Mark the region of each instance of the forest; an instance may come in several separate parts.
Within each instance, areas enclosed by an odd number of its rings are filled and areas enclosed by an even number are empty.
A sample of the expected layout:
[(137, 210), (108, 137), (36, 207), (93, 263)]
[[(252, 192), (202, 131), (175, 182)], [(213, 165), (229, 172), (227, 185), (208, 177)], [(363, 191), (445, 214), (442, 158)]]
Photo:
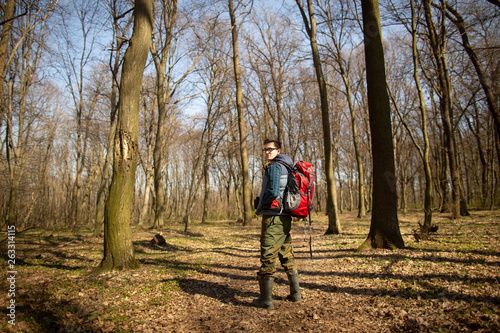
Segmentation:
[[(347, 331), (497, 331), (499, 327), (499, 282), (500, 128), (500, 4), (499, 0), (294, 0), (115, 0), (93, 1), (2, 0), (0, 4), (0, 215), (3, 221), (0, 236), (4, 272), (16, 272), (1, 284), (8, 295), (0, 304), (6, 308), (15, 303), (19, 331), (156, 331), (164, 324), (173, 325), (171, 331)], [(294, 245), (305, 272), (305, 307), (284, 304), (255, 322), (256, 310), (245, 307), (256, 293), (241, 286), (242, 281), (256, 288), (254, 272), (258, 265), (258, 220), (252, 202), (260, 192), (265, 157), (261, 148), (266, 137), (279, 140), (293, 161), (310, 161), (316, 172), (311, 226), (302, 231), (302, 221), (294, 221)], [(340, 303), (344, 302), (358, 311), (354, 323)], [(172, 313), (155, 318), (153, 314), (138, 318), (152, 308)], [(307, 232), (311, 238), (316, 257), (308, 258)], [(148, 243), (158, 233), (168, 241), (162, 245)], [(217, 321), (228, 310), (227, 326)], [(7, 317), (4, 329), (17, 331)], [(281, 319), (280, 308), (294, 314)], [(143, 303), (127, 304), (145, 295)], [(217, 311), (203, 312), (215, 304)], [(107, 303), (114, 314), (105, 314)]]

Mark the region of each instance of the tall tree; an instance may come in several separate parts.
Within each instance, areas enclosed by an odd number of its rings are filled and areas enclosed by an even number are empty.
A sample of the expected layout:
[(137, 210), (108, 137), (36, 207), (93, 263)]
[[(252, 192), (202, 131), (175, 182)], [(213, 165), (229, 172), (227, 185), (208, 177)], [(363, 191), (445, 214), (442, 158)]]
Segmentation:
[(400, 231), (397, 213), (397, 198), (395, 168), (389, 95), (387, 91), (383, 45), (382, 41), (380, 15), (378, 0), (361, 0), (362, 9), (366, 70), (369, 117), (371, 135), (373, 168), (373, 192), (372, 215), (370, 229), (368, 236), (364, 243), (360, 246), (359, 250), (370, 248), (404, 248), (404, 243)]
[[(93, 111), (86, 102), (85, 89), (85, 72), (92, 60), (93, 48), (100, 32), (95, 24), (99, 8), (98, 4), (89, 5), (86, 1), (73, 1), (68, 10), (75, 13), (79, 23), (78, 38), (75, 38), (75, 31), (71, 29), (67, 21), (64, 27), (64, 36), (61, 40), (62, 55), (60, 58), (63, 65), (64, 78), (74, 104), (75, 138), (75, 178), (72, 196), (72, 224), (75, 225), (81, 223), (83, 207), (83, 185), (84, 170), (87, 156), (88, 138), (88, 121), (93, 118)], [(95, 96), (99, 97), (100, 89), (97, 89)], [(68, 21), (72, 20), (76, 21), (75, 17), (70, 16)], [(63, 21), (66, 21), (66, 17), (63, 17)]]
[[(325, 22), (329, 33), (329, 37), (333, 47), (328, 47), (329, 54), (332, 56), (336, 64), (335, 69), (341, 77), (345, 88), (343, 92), (346, 98), (351, 120), (352, 137), (358, 173), (358, 218), (363, 218), (366, 216), (365, 193), (365, 181), (363, 161), (363, 155), (360, 149), (360, 145), (358, 135), (358, 127), (356, 117), (357, 117), (352, 95), (357, 91), (353, 92), (351, 86), (351, 60), (347, 54), (343, 49), (345, 43), (342, 39), (352, 37), (348, 32), (348, 21), (349, 1), (338, 1), (339, 8), (335, 11), (331, 6), (330, 0), (321, 5), (322, 15), (326, 18)], [(340, 15), (339, 19), (334, 19), (334, 15), (336, 16)], [(335, 24), (338, 24), (338, 32)]]
[(320, 94), (320, 99), (322, 120), (325, 162), (325, 170), (327, 185), (327, 212), (329, 223), (328, 229), (324, 234), (338, 234), (342, 232), (338, 214), (336, 186), (334, 171), (333, 154), (333, 148), (332, 144), (331, 133), (327, 88), (327, 84), (324, 76), (319, 53), (316, 30), (316, 22), (313, 9), (312, 0), (307, 0), (308, 12), (307, 15), (301, 1), (302, 0), (295, 0), (301, 13), (306, 31), (309, 38), (313, 57), (313, 61), (316, 73), (316, 77)]
[[(231, 23), (232, 42), (233, 50), (233, 64), (236, 89), (236, 104), (238, 120), (241, 166), (243, 201), (243, 226), (250, 222), (252, 214), (251, 201), (251, 196), (249, 184), (249, 169), (248, 158), (247, 141), (245, 123), (244, 113), (243, 111), (241, 73), (239, 60), (238, 39), (238, 26), (236, 20), (236, 12), (237, 8), (234, 7), (233, 0), (228, 0), (228, 4)], [(240, 1), (237, 5), (241, 5)]]
[[(412, 42), (411, 46), (412, 52), (413, 76), (418, 95), (419, 107), (421, 119), (421, 136), (423, 140), (423, 148), (417, 141), (417, 137), (409, 124), (405, 120), (402, 115), (390, 89), (389, 90), (390, 95), (397, 112), (402, 122), (410, 136), (423, 162), (425, 181), (424, 204), (424, 222), (420, 229), (421, 237), (427, 238), (432, 223), (433, 195), (432, 191), (433, 187), (433, 178), (430, 163), (430, 145), (427, 121), (427, 113), (425, 103), (425, 98), (420, 80), (419, 70), (420, 56), (417, 43), (418, 32), (417, 29), (417, 15), (414, 0), (410, 0), (411, 12), (411, 25), (406, 27), (411, 34), (412, 38)], [(397, 17), (401, 22), (405, 23), (407, 19)], [(395, 13), (398, 10), (394, 9)]]
[[(294, 72), (294, 67), (297, 63), (297, 58), (296, 54), (299, 46), (299, 42), (294, 31), (286, 28), (291, 25), (288, 17), (277, 16), (275, 12), (265, 11), (259, 12), (254, 12), (253, 19), (255, 27), (252, 31), (257, 31), (260, 38), (256, 41), (249, 36), (250, 44), (249, 54), (255, 55), (256, 60), (250, 59), (252, 68), (256, 73), (259, 80), (260, 89), (263, 101), (266, 105), (265, 109), (269, 110), (268, 113), (275, 126), (275, 132), (277, 132), (277, 139), (284, 143), (288, 139), (286, 146), (288, 146), (287, 152), (291, 154), (291, 149), (297, 144), (292, 144), (293, 135), (289, 135), (285, 138), (286, 129), (284, 125), (285, 112), (286, 106), (285, 101), (290, 98), (286, 93), (292, 90), (291, 85), (295, 83), (295, 80), (290, 80)], [(265, 120), (268, 114), (264, 114)]]
[[(2, 30), (0, 36), (0, 98), (3, 94), (5, 85), (5, 71), (7, 67), (8, 58), (8, 50), (10, 37), (10, 33), (13, 25), (14, 16), (15, 0), (9, 0), (4, 4), (2, 5), (3, 13), (3, 19)], [(0, 100), (0, 127), (2, 126), (5, 112), (5, 108), (4, 101), (3, 97)]]
[[(458, 11), (445, 1), (446, 9), (446, 15), (451, 22), (456, 26), (460, 33), (462, 40), (462, 45), (467, 53), (476, 71), (480, 83), (486, 97), (488, 108), (492, 116), (497, 135), (497, 139), (500, 139), (500, 114), (498, 105), (495, 101), (495, 97), (492, 90), (476, 52), (470, 43), (464, 18), (462, 16)], [(500, 159), (500, 156), (496, 156)]]
[(120, 19), (125, 13), (120, 12), (123, 10), (118, 0), (108, 0), (107, 5), (112, 21), (113, 38), (111, 51), (109, 57), (109, 65), (112, 77), (111, 86), (111, 93), (109, 97), (110, 101), (110, 113), (109, 118), (110, 124), (107, 137), (106, 149), (106, 153), (102, 167), (100, 184), (97, 191), (95, 217), (94, 235), (96, 236), (101, 234), (102, 229), (104, 222), (105, 196), (108, 185), (110, 174), (110, 168), (112, 160), (114, 139), (117, 123), (117, 103), (119, 86), (118, 75), (122, 58), (122, 47), (127, 39), (123, 36), (133, 22), (133, 17), (128, 18), (123, 26), (119, 25)]
[[(51, 14), (56, 4), (50, 4), (46, 7), (34, 7), (23, 3), (18, 6), (24, 14), (16, 20), (16, 28), (20, 33), (14, 41), (8, 35), (3, 37), (14, 46), (10, 50), (9, 58), (4, 61), (10, 67), (9, 74), (4, 77), (5, 81), (1, 80), (0, 85), (7, 85), (7, 95), (5, 100), (2, 95), (2, 106), (5, 113), (6, 127), (5, 134), (7, 167), (8, 167), (9, 194), (7, 200), (6, 225), (15, 225), (18, 218), (19, 191), (29, 160), (35, 152), (36, 145), (30, 141), (34, 140), (35, 130), (40, 113), (30, 109), (29, 100), (31, 91), (37, 82), (37, 77), (42, 59), (42, 55), (46, 49), (46, 41), (51, 31), (48, 27), (48, 18)], [(0, 114), (3, 120), (4, 115)]]
[(128, 48), (124, 56), (120, 83), (117, 127), (114, 144), (113, 174), (105, 210), (104, 245), (104, 257), (97, 269), (101, 271), (136, 268), (140, 265), (135, 258), (131, 237), (130, 220), (135, 181), (135, 173), (137, 165), (138, 145), (139, 110), (140, 93), (144, 68), (149, 52), (153, 22), (152, 13), (153, 0), (136, 0), (134, 10), (134, 25)]
[(427, 114), (425, 106), (423, 91), (421, 85), (419, 75), (419, 70), (418, 66), (419, 62), (419, 54), (417, 44), (416, 12), (415, 7), (414, 0), (411, 0), (412, 18), (412, 24), (411, 28), (412, 38), (413, 75), (419, 98), (419, 107), (421, 115), (422, 130), (422, 134), (424, 142), (424, 147), (417, 146), (424, 165), (425, 183), (424, 206), (424, 222), (421, 228), (421, 233), (426, 236), (427, 236), (432, 223), (432, 214), (433, 196), (432, 192), (433, 180), (430, 164), (430, 159), (429, 155), (430, 149), (429, 137), (427, 127)]
[[(163, 169), (163, 163), (164, 143), (166, 140), (166, 121), (169, 101), (171, 96), (171, 92), (170, 81), (165, 72), (171, 49), (173, 37), (173, 31), (176, 18), (178, 1), (176, 0), (171, 0), (167, 1), (161, 1), (161, 7), (158, 14), (160, 18), (159, 23), (160, 28), (158, 42), (154, 37), (151, 50), (156, 70), (156, 90), (158, 106), (158, 120), (154, 150), (153, 155), (154, 161), (155, 209), (154, 208), (155, 215), (153, 227), (156, 228), (164, 226), (165, 202), (164, 186), (162, 173)], [(159, 45), (156, 45), (157, 41)]]
[(156, 88), (155, 78), (149, 77), (144, 80), (145, 81), (141, 93), (141, 99), (139, 141), (143, 140), (144, 144), (139, 150), (139, 160), (143, 170), (145, 180), (143, 200), (142, 199), (141, 205), (138, 226), (145, 226), (145, 223), (150, 221), (150, 214), (154, 213), (154, 207), (151, 208), (150, 201), (154, 196), (154, 189), (153, 185), (154, 177), (154, 166), (153, 155), (155, 139), (154, 127), (156, 126), (157, 120), (156, 113), (157, 115), (157, 97), (154, 92)]
[(452, 203), (451, 207), (453, 219), (460, 217), (460, 182), (459, 171), (457, 163), (457, 157), (456, 144), (454, 134), (452, 107), (452, 85), (446, 57), (446, 42), (447, 35), (444, 17), (446, 8), (443, 2), (439, 12), (441, 17), (440, 22), (439, 29), (437, 29), (433, 16), (431, 5), (431, 0), (423, 0), (423, 4), (428, 33), (428, 39), (435, 62), (436, 70), (436, 74), (438, 79), (437, 92), (439, 96), (440, 104), (440, 109), (444, 133), (445, 148), (447, 156), (451, 180), (452, 196)]
[(229, 53), (226, 45), (222, 41), (227, 40), (227, 36), (222, 30), (220, 25), (216, 25), (214, 29), (207, 30), (212, 36), (207, 45), (207, 49), (200, 61), (200, 65), (203, 70), (198, 71), (200, 78), (200, 88), (202, 91), (202, 96), (206, 110), (206, 119), (202, 134), (202, 138), (206, 134), (206, 140), (204, 148), (203, 174), (204, 188), (203, 192), (202, 219), (201, 223), (207, 223), (208, 218), (210, 193), (210, 166), (217, 152), (216, 148), (221, 140), (222, 134), (219, 139), (215, 137), (216, 129), (217, 124), (224, 108), (224, 100), (230, 78), (231, 67), (227, 55)]

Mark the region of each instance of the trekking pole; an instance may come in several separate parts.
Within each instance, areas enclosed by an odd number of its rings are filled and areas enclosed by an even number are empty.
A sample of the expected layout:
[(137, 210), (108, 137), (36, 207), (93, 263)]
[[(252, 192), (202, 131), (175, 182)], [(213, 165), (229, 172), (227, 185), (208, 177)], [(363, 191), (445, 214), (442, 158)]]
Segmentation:
[[(309, 189), (308, 194), (308, 200), (307, 205), (308, 209), (309, 227), (309, 244), (310, 256), (312, 259), (312, 221), (311, 217), (312, 209), (312, 205), (311, 200), (312, 202), (311, 193)], [(307, 225), (307, 221), (308, 220), (304, 219), (305, 224), (304, 226), (305, 232), (306, 234)], [(307, 238), (307, 233), (306, 236)]]
[(304, 242), (308, 241), (307, 240), (307, 222), (306, 218), (303, 218), (304, 224)]
[(309, 214), (309, 241), (310, 255), (311, 259), (313, 257), (312, 252), (312, 228), (311, 211)]

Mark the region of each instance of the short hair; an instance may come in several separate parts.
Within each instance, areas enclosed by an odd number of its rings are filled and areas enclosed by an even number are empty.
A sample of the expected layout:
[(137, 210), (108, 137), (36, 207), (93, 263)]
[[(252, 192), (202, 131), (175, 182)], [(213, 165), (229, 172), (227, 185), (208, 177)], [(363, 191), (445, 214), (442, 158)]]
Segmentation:
[(281, 142), (277, 140), (271, 139), (267, 139), (267, 137), (264, 141), (264, 145), (265, 145), (269, 143), (274, 143), (275, 147), (275, 148), (280, 149), (281, 149)]

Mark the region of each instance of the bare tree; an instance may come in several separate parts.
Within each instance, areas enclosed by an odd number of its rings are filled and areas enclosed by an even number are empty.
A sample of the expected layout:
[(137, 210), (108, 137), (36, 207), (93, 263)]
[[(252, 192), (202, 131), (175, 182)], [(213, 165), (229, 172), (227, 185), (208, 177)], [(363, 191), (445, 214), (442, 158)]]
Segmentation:
[(8, 65), (7, 60), (9, 59), (8, 54), (8, 50), (11, 30), (13, 25), (14, 17), (15, 0), (8, 0), (3, 7), (3, 19), (2, 30), (0, 36), (0, 98), (0, 119), (0, 127), (2, 127), (5, 111), (4, 99), (3, 98), (5, 83), (5, 72)]
[(381, 32), (380, 14), (378, 0), (361, 0), (362, 10), (365, 53), (369, 117), (372, 143), (373, 175), (373, 194), (372, 215), (370, 229), (368, 236), (364, 243), (360, 246), (359, 250), (370, 248), (403, 248), (404, 244), (400, 231), (397, 213), (397, 198), (394, 153), (390, 112), (390, 103), (386, 83), (384, 53)]
[[(63, 67), (59, 70), (73, 101), (74, 123), (75, 168), (74, 185), (72, 192), (72, 225), (75, 226), (82, 222), (82, 214), (84, 207), (83, 200), (84, 194), (84, 170), (86, 162), (88, 142), (89, 121), (93, 118), (93, 114), (100, 92), (99, 86), (94, 93), (94, 102), (87, 103), (86, 88), (86, 72), (93, 63), (93, 57), (98, 37), (102, 28), (96, 22), (99, 15), (99, 5), (95, 3), (91, 5), (83, 1), (73, 1), (62, 13), (62, 29), (58, 43), (60, 55), (57, 59)], [(69, 23), (77, 22), (78, 28)], [(78, 31), (78, 38), (75, 38), (75, 31)]]
[[(471, 45), (469, 39), (464, 18), (462, 16), (458, 11), (445, 1), (444, 3), (446, 7), (446, 15), (451, 22), (456, 26), (460, 33), (462, 40), (462, 45), (469, 57), (476, 71), (480, 83), (486, 97), (487, 105), (493, 119), (498, 139), (500, 140), (500, 113), (498, 109), (498, 104), (496, 104), (492, 89), (488, 81), (482, 66), (475, 51)], [(498, 156), (500, 163), (500, 156)]]
[(101, 233), (104, 222), (104, 214), (106, 194), (106, 190), (108, 186), (113, 152), (113, 146), (117, 123), (117, 119), (116, 115), (119, 84), (118, 80), (118, 76), (122, 58), (122, 47), (126, 40), (124, 34), (132, 24), (133, 20), (133, 16), (129, 16), (123, 25), (120, 25), (120, 18), (126, 15), (127, 11), (121, 6), (119, 1), (115, 0), (110, 0), (106, 2), (107, 9), (112, 20), (112, 29), (113, 39), (111, 43), (111, 48), (109, 58), (109, 66), (112, 78), (111, 83), (111, 92), (109, 98), (110, 106), (109, 121), (110, 123), (106, 143), (106, 153), (102, 167), (100, 183), (97, 191), (94, 227), (94, 235), (96, 236)]
[(241, 74), (239, 59), (238, 40), (238, 25), (236, 19), (236, 12), (238, 8), (242, 4), (239, 0), (236, 8), (234, 7), (233, 0), (228, 0), (228, 4), (231, 21), (232, 44), (233, 50), (233, 63), (236, 88), (236, 104), (238, 119), (238, 126), (240, 146), (241, 172), (242, 177), (243, 223), (244, 226), (250, 222), (252, 214), (251, 203), (251, 195), (249, 185), (249, 170), (248, 159), (247, 138), (246, 134), (244, 114), (243, 112)]
[[(165, 196), (163, 182), (162, 171), (164, 143), (166, 139), (165, 134), (165, 124), (167, 115), (169, 98), (168, 94), (170, 89), (165, 71), (171, 49), (173, 37), (173, 31), (177, 13), (178, 0), (172, 0), (168, 1), (161, 1), (161, 7), (158, 13), (160, 18), (159, 22), (159, 36), (158, 40), (154, 37), (151, 52), (153, 56), (157, 77), (157, 81), (156, 90), (158, 106), (158, 120), (154, 150), (154, 169), (155, 206), (155, 217), (153, 227), (156, 228), (164, 225), (164, 215), (165, 211), (164, 198)], [(157, 41), (160, 45), (156, 45)]]
[[(156, 129), (155, 145), (153, 154), (154, 159), (155, 209), (155, 219), (153, 229), (164, 225), (164, 215), (166, 210), (165, 201), (163, 169), (165, 163), (163, 156), (166, 149), (167, 133), (167, 123), (171, 123), (179, 101), (190, 96), (175, 97), (181, 85), (194, 68), (204, 48), (206, 37), (199, 34), (197, 30), (199, 22), (188, 15), (181, 17), (178, 12), (178, 5), (177, 0), (161, 1), (161, 7), (155, 14), (160, 18), (156, 21), (157, 29), (153, 37), (153, 42), (151, 50), (156, 71), (156, 91), (158, 106), (158, 123)], [(180, 75), (176, 75), (176, 70), (183, 61), (187, 64), (186, 68), (179, 71)], [(191, 56), (187, 62), (182, 60), (187, 59), (187, 55)], [(184, 36), (186, 40), (179, 41)], [(188, 40), (189, 34), (192, 40)]]
[[(34, 128), (38, 124), (37, 120), (41, 115), (29, 107), (28, 103), (30, 94), (35, 84), (43, 53), (45, 52), (45, 44), (50, 32), (47, 19), (55, 8), (51, 4), (47, 7), (41, 6), (37, 8), (27, 7), (21, 4), (20, 9), (26, 13), (15, 21), (19, 33), (11, 43), (10, 54), (4, 65), (9, 65), (9, 75), (0, 84), (7, 85), (7, 98), (3, 100), (6, 120), (6, 134), (5, 145), (9, 179), (9, 193), (5, 221), (8, 226), (15, 225), (18, 218), (19, 190), (28, 162), (35, 152), (36, 145), (31, 142), (35, 132)], [(9, 40), (11, 36), (4, 36)]]
[[(291, 23), (288, 17), (277, 16), (275, 12), (267, 11), (265, 7), (261, 12), (256, 13), (253, 18), (254, 24), (258, 33), (259, 40), (254, 41), (251, 36), (248, 37), (252, 63), (252, 67), (259, 79), (259, 83), (262, 94), (263, 102), (269, 105), (263, 110), (267, 110), (274, 124), (278, 140), (284, 143), (287, 138), (289, 148), (293, 147), (291, 140), (292, 136), (285, 137), (286, 130), (284, 123), (287, 93), (291, 90), (293, 68), (297, 62), (298, 41), (292, 29), (288, 29)], [(269, 101), (265, 98), (268, 97)]]
[[(451, 180), (452, 194), (452, 204), (451, 208), (453, 217), (457, 219), (460, 215), (460, 181), (459, 172), (457, 164), (456, 145), (454, 133), (453, 117), (452, 112), (452, 89), (446, 57), (446, 28), (444, 18), (441, 18), (439, 28), (437, 30), (434, 20), (430, 0), (423, 0), (423, 4), (427, 26), (430, 46), (434, 57), (438, 82), (437, 90), (440, 100), (440, 108), (444, 133), (444, 138)], [(445, 8), (443, 3), (440, 13), (441, 17), (445, 15)]]
[(156, 88), (155, 78), (148, 76), (144, 81), (141, 100), (141, 109), (140, 113), (141, 117), (140, 122), (140, 131), (139, 136), (140, 144), (142, 138), (143, 145), (139, 151), (139, 158), (144, 174), (145, 181), (144, 190), (144, 199), (141, 204), (138, 226), (143, 226), (149, 221), (151, 210), (150, 203), (150, 199), (154, 197), (154, 189), (153, 185), (154, 177), (154, 170), (153, 153), (155, 138), (154, 128), (157, 122), (157, 101), (156, 102), (157, 97), (154, 92)]
[(130, 218), (135, 182), (135, 174), (137, 163), (139, 108), (139, 104), (143, 73), (150, 47), (153, 22), (152, 12), (153, 0), (136, 0), (134, 10), (134, 28), (127, 50), (124, 56), (120, 85), (120, 96), (118, 104), (118, 121), (114, 144), (113, 176), (105, 209), (104, 246), (104, 256), (97, 270), (102, 271), (120, 269), (136, 268), (140, 265), (135, 258), (131, 237), (130, 224)]
[[(339, 1), (338, 4), (340, 7), (336, 9), (332, 8), (330, 2), (323, 3), (321, 7), (321, 14), (325, 17), (325, 21), (328, 31), (328, 36), (332, 44), (331, 47), (328, 47), (329, 55), (334, 59), (336, 66), (333, 67), (341, 77), (344, 85), (344, 94), (346, 98), (351, 120), (352, 137), (357, 166), (358, 178), (358, 218), (362, 218), (366, 216), (365, 196), (365, 181), (363, 159), (358, 136), (358, 127), (356, 117), (356, 112), (353, 99), (352, 84), (350, 79), (351, 75), (351, 59), (349, 58), (349, 53), (344, 50), (345, 43), (347, 43), (343, 40), (353, 36), (349, 31), (348, 21), (349, 9), (349, 1)], [(340, 11), (340, 19), (335, 20), (332, 15), (339, 15)], [(337, 28), (336, 24), (338, 24), (338, 32)]]
[(202, 94), (201, 94), (203, 101), (206, 106), (206, 116), (201, 137), (205, 139), (204, 146), (204, 154), (202, 167), (204, 186), (202, 223), (207, 223), (209, 208), (210, 186), (210, 167), (217, 152), (216, 148), (223, 137), (220, 133), (216, 139), (216, 127), (224, 109), (224, 102), (226, 97), (230, 74), (229, 58), (227, 57), (228, 49), (224, 43), (227, 38), (225, 34), (221, 29), (220, 25), (216, 25), (213, 29), (206, 31), (211, 34), (207, 48), (202, 57), (199, 64), (201, 68), (198, 72), (200, 77)]
[(330, 126), (328, 98), (326, 81), (323, 72), (317, 43), (316, 36), (316, 24), (312, 2), (312, 0), (307, 0), (308, 10), (308, 15), (305, 11), (301, 1), (296, 0), (303, 19), (305, 28), (310, 41), (317, 81), (320, 94), (321, 109), (323, 132), (325, 163), (325, 170), (327, 186), (327, 212), (329, 223), (328, 229), (325, 234), (337, 234), (341, 233), (341, 227), (338, 215), (336, 185), (334, 172), (333, 153), (332, 141), (330, 132), (331, 128)]
[[(417, 89), (421, 122), (421, 136), (423, 140), (423, 147), (418, 143), (417, 138), (411, 126), (405, 120), (399, 109), (389, 86), (388, 86), (390, 95), (397, 112), (402, 122), (410, 136), (414, 145), (417, 149), (423, 163), (425, 179), (424, 210), (424, 222), (420, 229), (420, 237), (427, 238), (432, 224), (433, 196), (433, 179), (430, 161), (430, 146), (428, 129), (427, 128), (428, 124), (427, 113), (425, 103), (425, 98), (420, 80), (419, 72), (420, 56), (418, 48), (417, 14), (414, 0), (410, 0), (411, 10), (411, 25), (406, 27), (411, 34), (412, 40), (411, 48), (412, 52), (413, 78)], [(404, 23), (406, 20), (402, 18), (399, 20)]]

